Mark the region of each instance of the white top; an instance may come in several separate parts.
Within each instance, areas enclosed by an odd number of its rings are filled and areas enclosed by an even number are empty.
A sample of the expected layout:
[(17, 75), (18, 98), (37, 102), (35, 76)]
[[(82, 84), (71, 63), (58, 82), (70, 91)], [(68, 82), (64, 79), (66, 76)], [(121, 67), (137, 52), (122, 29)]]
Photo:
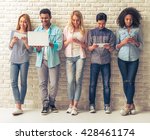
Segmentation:
[[(44, 60), (48, 60), (47, 51), (47, 50), (49, 46), (45, 46), (44, 49), (44, 55), (43, 56)], [(45, 31), (48, 33), (48, 30)]]
[[(68, 57), (73, 57), (80, 56), (80, 58), (86, 58), (85, 50), (84, 50), (80, 44), (74, 43), (69, 43), (67, 47), (65, 49), (65, 56)], [(83, 35), (79, 32), (71, 32), (68, 28), (68, 27), (67, 25), (64, 29), (63, 33), (64, 37), (64, 40), (66, 40), (73, 37), (73, 38), (77, 38), (79, 40), (83, 42), (85, 42), (86, 36), (86, 34)]]

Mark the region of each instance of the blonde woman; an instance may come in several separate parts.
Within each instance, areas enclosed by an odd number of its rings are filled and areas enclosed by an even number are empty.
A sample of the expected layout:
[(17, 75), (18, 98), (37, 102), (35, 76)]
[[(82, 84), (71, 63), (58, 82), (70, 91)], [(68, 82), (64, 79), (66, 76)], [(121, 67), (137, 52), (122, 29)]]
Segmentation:
[(86, 46), (85, 42), (86, 36), (85, 29), (83, 23), (83, 17), (80, 11), (76, 10), (72, 12), (69, 23), (64, 29), (63, 33), (64, 35), (64, 44), (66, 60), (66, 70), (68, 86), (67, 85), (68, 93), (68, 97), (70, 102), (69, 107), (67, 110), (67, 113), (71, 113), (71, 115), (77, 115), (78, 113), (77, 108), (78, 104), (81, 94), (82, 86), (83, 72), (85, 61), (86, 56), (85, 52)]
[[(11, 35), (9, 47), (11, 51), (11, 55), (10, 62), (11, 62), (10, 69), (11, 85), (16, 106), (16, 110), (11, 114), (15, 115), (19, 115), (23, 113), (22, 106), (23, 103), (24, 105), (24, 100), (26, 95), (27, 87), (27, 77), (29, 65), (29, 53), (33, 52), (32, 51), (32, 48), (28, 45), (27, 38), (27, 31), (31, 31), (31, 25), (30, 18), (28, 14), (23, 14), (18, 18), (18, 22), (16, 30), (11, 31)], [(20, 91), (18, 85), (18, 81), (19, 71), (20, 73)]]

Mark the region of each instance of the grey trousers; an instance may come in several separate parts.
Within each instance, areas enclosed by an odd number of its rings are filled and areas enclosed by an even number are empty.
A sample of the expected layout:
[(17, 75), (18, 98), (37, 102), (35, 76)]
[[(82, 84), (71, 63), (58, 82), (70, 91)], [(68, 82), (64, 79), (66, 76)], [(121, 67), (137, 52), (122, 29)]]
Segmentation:
[(42, 103), (45, 108), (46, 105), (46, 107), (50, 105), (54, 105), (55, 103), (55, 99), (57, 95), (58, 88), (59, 72), (59, 65), (56, 66), (52, 68), (48, 68), (47, 62), (48, 61), (44, 60), (41, 67), (39, 68), (38, 69), (39, 85), (40, 91), (41, 93), (41, 97)]

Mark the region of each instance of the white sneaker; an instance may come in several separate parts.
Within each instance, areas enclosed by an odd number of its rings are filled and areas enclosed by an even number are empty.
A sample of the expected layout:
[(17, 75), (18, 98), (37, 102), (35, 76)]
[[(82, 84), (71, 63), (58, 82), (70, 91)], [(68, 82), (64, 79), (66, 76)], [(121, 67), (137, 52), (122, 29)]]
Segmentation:
[(110, 114), (111, 113), (111, 109), (110, 106), (105, 106), (105, 110), (104, 108), (106, 114)]
[(67, 113), (71, 113), (72, 111), (72, 107), (70, 105), (66, 112)]
[(96, 113), (95, 107), (92, 105), (90, 105), (89, 112), (92, 113)]
[(23, 110), (19, 109), (17, 109), (12, 113), (14, 116), (17, 115), (23, 114)]
[(78, 113), (77, 108), (73, 107), (75, 108), (72, 108), (71, 115), (77, 115)]

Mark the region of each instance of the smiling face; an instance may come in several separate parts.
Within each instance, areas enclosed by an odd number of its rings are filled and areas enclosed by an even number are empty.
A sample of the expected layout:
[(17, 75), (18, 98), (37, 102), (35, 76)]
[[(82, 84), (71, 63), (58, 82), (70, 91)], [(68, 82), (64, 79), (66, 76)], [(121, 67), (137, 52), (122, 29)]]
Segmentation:
[(80, 25), (81, 21), (80, 21), (79, 17), (78, 17), (75, 15), (73, 15), (72, 19), (72, 23), (75, 29), (78, 29)]
[(50, 21), (51, 17), (50, 18), (49, 14), (40, 14), (40, 17), (42, 25), (44, 28), (47, 27), (51, 26), (50, 25)]
[(28, 23), (25, 17), (21, 17), (19, 21), (19, 25), (21, 30), (27, 31)]
[(129, 15), (126, 15), (124, 19), (125, 25), (127, 27), (131, 27), (132, 26), (133, 18), (132, 20), (132, 15), (128, 14)]

